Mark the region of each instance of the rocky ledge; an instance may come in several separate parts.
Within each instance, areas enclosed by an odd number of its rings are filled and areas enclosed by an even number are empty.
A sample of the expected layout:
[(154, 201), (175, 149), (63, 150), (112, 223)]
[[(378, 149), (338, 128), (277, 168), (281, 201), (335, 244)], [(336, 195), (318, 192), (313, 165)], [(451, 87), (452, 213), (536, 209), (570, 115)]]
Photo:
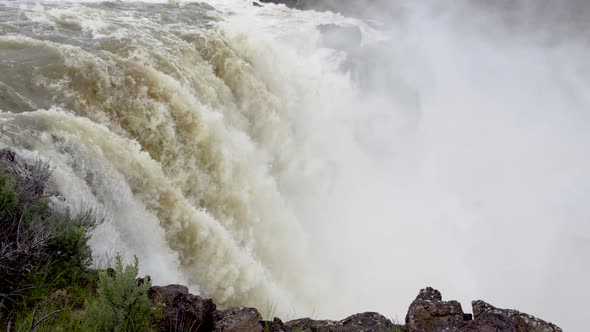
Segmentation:
[(203, 298), (189, 293), (187, 287), (179, 285), (152, 286), (148, 294), (151, 301), (162, 308), (164, 317), (155, 324), (159, 331), (192, 331), (205, 332), (209, 331), (224, 332), (399, 332), (461, 331), (468, 332), (480, 331), (485, 332), (508, 331), (513, 332), (556, 332), (562, 330), (555, 325), (516, 310), (500, 309), (480, 300), (472, 302), (473, 315), (464, 313), (460, 303), (456, 301), (443, 301), (441, 293), (437, 290), (429, 287), (421, 290), (416, 298), (411, 304), (405, 319), (405, 325), (397, 325), (379, 313), (369, 312), (356, 314), (339, 321), (304, 318), (283, 322), (278, 318), (266, 322), (256, 308), (243, 307), (232, 308), (225, 310), (218, 310), (212, 300)]

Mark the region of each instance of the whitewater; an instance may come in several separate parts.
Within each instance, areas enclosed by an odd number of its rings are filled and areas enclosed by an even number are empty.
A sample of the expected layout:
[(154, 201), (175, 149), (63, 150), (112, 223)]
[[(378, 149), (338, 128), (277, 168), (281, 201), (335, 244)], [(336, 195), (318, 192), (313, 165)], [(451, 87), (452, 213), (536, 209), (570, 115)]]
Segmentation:
[[(403, 322), (407, 306), (420, 288), (432, 285), (469, 308), (469, 300), (480, 298), (500, 307), (512, 307), (553, 322), (567, 330), (583, 331), (590, 276), (590, 75), (590, 24), (571, 13), (590, 13), (584, 2), (565, 1), (560, 11), (523, 0), (524, 6), (510, 10), (461, 1), (446, 5), (423, 2), (396, 1), (395, 16), (368, 20), (329, 12), (301, 11), (270, 3), (260, 7), (243, 0), (117, 2), (0, 0), (0, 147), (14, 150), (23, 158), (48, 160), (54, 169), (50, 184), (72, 210), (92, 210), (105, 220), (91, 235), (95, 265), (105, 264), (117, 254), (139, 258), (141, 274), (151, 276), (155, 284), (179, 283), (223, 306), (252, 306), (285, 319), (307, 316), (338, 319), (356, 312), (373, 310)], [(343, 27), (360, 34), (328, 34), (322, 26)]]

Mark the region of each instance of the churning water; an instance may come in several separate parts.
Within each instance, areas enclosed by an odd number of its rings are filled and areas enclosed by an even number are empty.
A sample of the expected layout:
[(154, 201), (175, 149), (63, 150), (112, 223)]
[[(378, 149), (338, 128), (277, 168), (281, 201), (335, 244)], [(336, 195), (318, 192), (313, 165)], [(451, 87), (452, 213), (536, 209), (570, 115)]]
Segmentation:
[(514, 307), (572, 329), (582, 329), (590, 275), (590, 47), (589, 6), (568, 0), (556, 8), (529, 1), (495, 6), (458, 1), (453, 6), (400, 1), (385, 20), (362, 21), (327, 12), (297, 11), (279, 5), (253, 6), (250, 0), (213, 0), (196, 3), (2, 1), (0, 5), (0, 98), (1, 146), (17, 150), (24, 158), (47, 158), (55, 169), (51, 182), (73, 209), (90, 207), (104, 214), (106, 220), (92, 235), (92, 246), (98, 262), (119, 252), (140, 257), (142, 274), (150, 274), (156, 284), (181, 283), (224, 306), (249, 305), (289, 318), (312, 314), (322, 318), (340, 318), (353, 312), (373, 310), (401, 319), (418, 289), (429, 284), (465, 304), (478, 297), (502, 307)]

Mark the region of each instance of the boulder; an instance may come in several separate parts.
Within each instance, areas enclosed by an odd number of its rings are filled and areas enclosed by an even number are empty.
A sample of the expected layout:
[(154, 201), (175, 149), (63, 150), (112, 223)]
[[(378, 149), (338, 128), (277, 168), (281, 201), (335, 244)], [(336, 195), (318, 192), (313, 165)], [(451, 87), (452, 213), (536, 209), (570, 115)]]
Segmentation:
[(501, 331), (527, 332), (531, 331), (540, 332), (561, 332), (562, 329), (553, 324), (524, 313), (514, 310), (497, 308), (481, 300), (472, 301), (474, 320), (465, 327), (463, 331), (480, 331), (484, 332)]
[(366, 312), (353, 315), (338, 322), (335, 327), (335, 332), (368, 332), (397, 331), (401, 331), (401, 327), (393, 324), (389, 319), (378, 313), (372, 312)]
[(293, 320), (285, 323), (286, 331), (309, 332), (335, 332), (335, 326), (339, 321), (325, 320), (313, 320), (309, 318), (302, 318), (300, 319)]
[(259, 312), (254, 308), (239, 307), (221, 311), (216, 311), (214, 315), (214, 327), (213, 331), (218, 332), (263, 332), (262, 318)]
[[(369, 312), (356, 314), (339, 321), (331, 320), (315, 320), (308, 318), (297, 319), (284, 323), (276, 317), (273, 321), (263, 321), (259, 312), (255, 308), (241, 307), (218, 311), (212, 300), (190, 294), (187, 287), (179, 285), (171, 285), (163, 287), (157, 286), (149, 288), (148, 297), (161, 308), (164, 317), (152, 324), (160, 331), (173, 331), (177, 330), (203, 332), (207, 331), (226, 332), (396, 332), (433, 332), (437, 331), (460, 332), (563, 332), (560, 328), (553, 324), (515, 310), (497, 308), (481, 300), (472, 302), (473, 315), (464, 313), (458, 301), (443, 301), (441, 293), (437, 290), (430, 287), (421, 290), (410, 306), (406, 318), (406, 326), (396, 325), (379, 313)], [(138, 279), (138, 285), (147, 281)]]
[(472, 302), (473, 310), (473, 315), (464, 313), (459, 302), (455, 301), (442, 301), (441, 293), (435, 289), (428, 287), (421, 290), (410, 306), (406, 319), (405, 329), (409, 332), (433, 332), (437, 331), (480, 332), (562, 332), (560, 328), (555, 325), (516, 310), (500, 309), (480, 300)]
[(401, 326), (394, 325), (390, 320), (380, 314), (373, 312), (366, 312), (353, 315), (339, 321), (323, 320), (312, 320), (308, 318), (298, 319), (285, 323), (285, 331), (288, 332), (294, 331), (303, 332), (367, 332), (402, 331)]
[(187, 331), (204, 332), (213, 330), (213, 314), (216, 310), (216, 306), (211, 299), (203, 299), (200, 297), (189, 293), (188, 287), (180, 285), (170, 285), (166, 286), (153, 286), (148, 291), (148, 298), (162, 309), (163, 318), (152, 324), (160, 331)]
[(460, 303), (456, 301), (442, 301), (442, 296), (439, 291), (430, 287), (421, 290), (416, 298), (411, 304), (405, 319), (406, 323), (406, 327), (409, 332), (443, 331), (459, 331), (470, 317), (464, 314)]

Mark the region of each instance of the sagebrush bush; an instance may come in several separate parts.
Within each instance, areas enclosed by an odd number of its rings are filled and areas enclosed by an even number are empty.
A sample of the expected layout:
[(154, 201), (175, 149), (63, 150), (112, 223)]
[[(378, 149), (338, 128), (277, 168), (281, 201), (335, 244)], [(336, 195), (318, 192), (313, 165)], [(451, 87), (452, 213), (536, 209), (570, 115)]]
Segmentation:
[(14, 153), (0, 150), (0, 158), (9, 163), (0, 163), (0, 329), (20, 331), (116, 331), (149, 331), (149, 320), (154, 308), (147, 295), (150, 284), (149, 280), (141, 284), (137, 284), (138, 262), (137, 257), (132, 264), (124, 266), (120, 256), (116, 256), (114, 272), (91, 270), (92, 254), (88, 242), (91, 230), (101, 222), (91, 211), (74, 215), (67, 210), (57, 211), (52, 209), (46, 196), (46, 187), (51, 171), (48, 163), (37, 161), (32, 166), (16, 162)]
[[(124, 331), (137, 332), (150, 331), (150, 315), (159, 313), (148, 297), (147, 292), (151, 285), (148, 278), (142, 283), (138, 283), (136, 279), (138, 271), (138, 261), (136, 257), (133, 264), (124, 266), (120, 256), (117, 256), (115, 269), (103, 270), (98, 273), (97, 289), (93, 289), (92, 284), (85, 287), (81, 284), (56, 291), (46, 299), (39, 301), (35, 307), (19, 316), (15, 320), (14, 326), (23, 331), (82, 332), (91, 331), (96, 332), (109, 331), (120, 332)], [(81, 298), (84, 302), (84, 306), (75, 305)]]
[(0, 321), (9, 320), (14, 311), (31, 311), (39, 301), (49, 296), (51, 292), (59, 288), (71, 288), (72, 285), (87, 284), (94, 278), (88, 269), (91, 263), (91, 251), (87, 243), (90, 231), (101, 221), (90, 212), (74, 215), (68, 211), (59, 212), (51, 210), (45, 190), (51, 171), (48, 163), (39, 161), (29, 166), (14, 161), (14, 154), (2, 150), (3, 157), (7, 156), (13, 162), (0, 166)]
[(48, 240), (45, 249), (47, 255), (45, 259), (37, 273), (47, 276), (56, 287), (65, 287), (69, 282), (77, 280), (80, 278), (85, 279), (86, 272), (92, 263), (92, 251), (88, 244), (90, 236), (90, 231), (99, 223), (90, 210), (77, 215), (73, 215), (67, 211), (62, 214), (54, 214), (49, 222), (49, 226), (51, 235)]
[(151, 286), (149, 281), (139, 284), (136, 280), (138, 272), (138, 260), (135, 256), (133, 264), (123, 266), (121, 257), (117, 255), (115, 270), (113, 274), (103, 270), (99, 274), (100, 279), (97, 298), (88, 304), (81, 321), (82, 330), (93, 331), (110, 331), (121, 332), (125, 331), (136, 332), (145, 331), (149, 326), (149, 321), (153, 305), (147, 295), (148, 290)]
[[(32, 167), (25, 167), (16, 162), (12, 164), (10, 176), (2, 167), (0, 171), (0, 284), (4, 285), (1, 290), (13, 290), (23, 284), (23, 276), (32, 271), (37, 263), (47, 256), (46, 248), (51, 235), (50, 224), (45, 221), (52, 216), (46, 199), (43, 195), (46, 182), (51, 172), (47, 163), (37, 161)], [(13, 154), (8, 155), (14, 159)]]
[(15, 188), (15, 180), (0, 171), (0, 311), (15, 302), (15, 297), (22, 296), (22, 292), (31, 286), (27, 282), (27, 278), (35, 268), (47, 255), (45, 251), (50, 235), (49, 229), (42, 223), (45, 217), (44, 210), (40, 211), (31, 203), (29, 209), (24, 205), (25, 201), (19, 199), (19, 195)]

